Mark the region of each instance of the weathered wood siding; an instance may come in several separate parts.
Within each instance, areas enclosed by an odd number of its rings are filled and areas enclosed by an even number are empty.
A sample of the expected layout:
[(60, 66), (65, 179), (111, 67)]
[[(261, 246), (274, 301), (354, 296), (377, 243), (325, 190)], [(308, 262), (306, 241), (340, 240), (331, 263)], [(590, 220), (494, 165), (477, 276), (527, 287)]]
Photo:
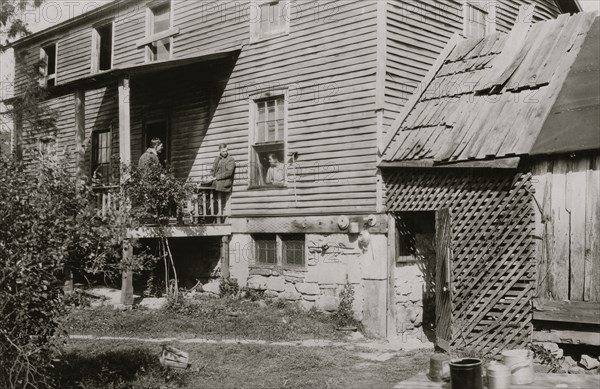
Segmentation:
[(591, 157), (550, 159), (538, 162), (533, 165), (533, 186), (535, 190), (536, 228), (536, 255), (538, 267), (538, 297), (556, 300), (587, 301), (600, 302), (600, 156)]
[[(426, 1), (424, 2), (391, 0), (387, 8), (387, 67), (385, 91), (385, 108), (384, 117), (385, 129), (391, 125), (412, 93), (424, 87), (420, 83), (450, 38), (455, 32), (462, 34), (463, 26), (462, 1), (454, 0)], [(537, 21), (557, 17), (561, 12), (554, 0), (498, 0), (496, 23), (498, 32), (509, 32), (515, 23), (520, 5), (535, 3), (536, 7), (532, 20)], [(481, 0), (481, 4), (485, 4), (486, 0)]]

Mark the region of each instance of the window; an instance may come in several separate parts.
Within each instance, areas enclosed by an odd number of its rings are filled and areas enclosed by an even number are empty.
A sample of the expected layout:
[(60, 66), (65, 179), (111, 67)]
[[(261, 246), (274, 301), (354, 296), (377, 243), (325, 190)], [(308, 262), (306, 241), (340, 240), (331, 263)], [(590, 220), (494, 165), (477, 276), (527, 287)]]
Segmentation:
[(283, 235), (281, 236), (283, 248), (283, 266), (304, 266), (305, 260), (305, 256), (304, 252), (305, 242), (303, 235)]
[(463, 35), (468, 38), (481, 38), (488, 34), (495, 32), (495, 22), (496, 6), (495, 1), (487, 0), (489, 1), (470, 1), (464, 3), (464, 12), (463, 16), (464, 22), (463, 31)]
[(93, 46), (92, 53), (92, 72), (95, 73), (102, 71), (110, 70), (112, 68), (113, 46), (113, 25), (112, 22), (93, 29), (93, 37), (92, 42)]
[[(171, 7), (169, 1), (156, 7), (150, 9), (150, 15), (149, 28), (150, 36), (157, 36), (158, 34), (168, 32), (171, 27)], [(161, 39), (155, 40), (148, 45), (148, 54), (150, 62), (151, 61), (169, 60), (171, 55), (172, 37), (168, 36)]]
[(111, 177), (111, 155), (112, 149), (110, 129), (105, 131), (97, 131), (92, 133), (92, 180), (95, 185), (110, 185)]
[(56, 44), (50, 44), (52, 45), (44, 46), (41, 50), (40, 58), (41, 62), (41, 82), (42, 86), (49, 87), (56, 85), (57, 55), (57, 48)]
[(258, 40), (285, 34), (289, 32), (289, 8), (286, 0), (280, 0), (270, 1), (260, 1), (256, 3), (257, 5), (255, 13), (251, 18), (252, 22), (253, 36), (254, 40)]
[(286, 134), (286, 103), (284, 94), (279, 96), (259, 99), (253, 101), (251, 126), (252, 130), (250, 181), (250, 187), (286, 186), (286, 176), (285, 144)]
[(257, 234), (253, 236), (255, 247), (255, 261), (256, 265), (283, 267), (305, 267), (305, 236), (301, 234)]
[(257, 264), (270, 265), (277, 265), (277, 240), (276, 235), (255, 235), (255, 245), (256, 251), (255, 256)]

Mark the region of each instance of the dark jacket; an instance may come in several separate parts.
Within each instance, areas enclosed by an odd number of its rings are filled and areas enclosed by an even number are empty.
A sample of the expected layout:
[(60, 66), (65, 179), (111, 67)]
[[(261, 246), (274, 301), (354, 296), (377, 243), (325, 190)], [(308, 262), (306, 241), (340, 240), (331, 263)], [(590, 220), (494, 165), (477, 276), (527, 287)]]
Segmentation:
[(231, 192), (232, 188), (235, 171), (235, 159), (231, 156), (223, 158), (219, 155), (215, 160), (213, 166), (212, 174), (216, 179), (213, 185), (216, 187), (216, 191), (223, 192)]
[(157, 166), (161, 165), (159, 158), (154, 149), (148, 148), (142, 155), (139, 160), (138, 163), (138, 168), (141, 169), (145, 169), (152, 166), (156, 165)]

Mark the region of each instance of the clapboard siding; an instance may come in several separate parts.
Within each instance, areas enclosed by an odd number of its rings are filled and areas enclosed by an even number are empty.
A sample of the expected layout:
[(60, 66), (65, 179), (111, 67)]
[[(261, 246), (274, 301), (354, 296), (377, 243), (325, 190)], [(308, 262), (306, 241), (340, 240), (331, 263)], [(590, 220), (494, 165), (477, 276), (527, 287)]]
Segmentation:
[[(387, 9), (387, 67), (385, 91), (384, 133), (393, 122), (412, 93), (419, 90), (421, 81), (454, 32), (462, 33), (462, 1), (452, 0), (419, 3), (394, 0), (389, 2)], [(527, 15), (533, 22), (557, 17), (561, 12), (555, 0), (498, 0), (496, 23), (498, 32), (509, 32), (517, 19), (519, 6), (536, 3), (535, 13)]]
[(535, 190), (536, 230), (536, 255), (538, 267), (538, 286), (537, 297), (544, 299), (600, 302), (600, 156), (547, 159), (533, 164), (533, 186)]

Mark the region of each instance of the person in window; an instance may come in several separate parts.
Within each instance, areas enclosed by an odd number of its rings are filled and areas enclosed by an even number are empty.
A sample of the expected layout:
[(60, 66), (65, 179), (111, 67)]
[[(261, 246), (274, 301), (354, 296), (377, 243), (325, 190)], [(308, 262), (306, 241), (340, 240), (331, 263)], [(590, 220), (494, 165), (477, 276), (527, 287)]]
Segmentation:
[(217, 192), (231, 193), (232, 189), (235, 170), (235, 159), (228, 154), (228, 148), (226, 144), (221, 144), (219, 147), (219, 156), (217, 156), (213, 164), (212, 175), (209, 179), (213, 181), (213, 186)]
[(158, 138), (153, 138), (150, 143), (150, 145), (140, 158), (138, 164), (138, 168), (143, 169), (147, 169), (154, 166), (160, 166), (161, 164), (160, 160), (158, 156), (162, 151), (164, 147), (162, 141)]
[(281, 163), (276, 155), (271, 153), (272, 154), (268, 154), (268, 159), (270, 166), (268, 169), (265, 181), (266, 181), (266, 184), (276, 186), (285, 186), (285, 167), (283, 163)]

